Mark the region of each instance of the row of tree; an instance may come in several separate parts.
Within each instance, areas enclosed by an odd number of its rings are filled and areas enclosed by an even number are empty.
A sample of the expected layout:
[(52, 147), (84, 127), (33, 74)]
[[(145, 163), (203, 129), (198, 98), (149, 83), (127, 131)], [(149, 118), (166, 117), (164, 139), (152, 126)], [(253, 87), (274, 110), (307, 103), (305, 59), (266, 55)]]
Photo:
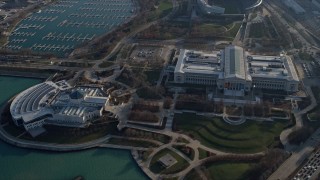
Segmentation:
[(139, 111), (135, 110), (137, 111), (131, 111), (129, 114), (128, 119), (133, 121), (148, 122), (154, 123), (159, 122), (159, 117), (156, 115), (150, 112), (146, 111)]
[(264, 180), (268, 178), (286, 159), (290, 156), (290, 154), (280, 149), (270, 149), (272, 150), (268, 150), (265, 156), (260, 160), (258, 164), (257, 164), (248, 172), (248, 176), (250, 180)]
[(135, 111), (149, 111), (155, 113), (155, 112), (159, 112), (160, 108), (157, 102), (151, 101), (145, 101), (141, 99), (140, 99), (134, 103), (132, 107), (132, 110)]

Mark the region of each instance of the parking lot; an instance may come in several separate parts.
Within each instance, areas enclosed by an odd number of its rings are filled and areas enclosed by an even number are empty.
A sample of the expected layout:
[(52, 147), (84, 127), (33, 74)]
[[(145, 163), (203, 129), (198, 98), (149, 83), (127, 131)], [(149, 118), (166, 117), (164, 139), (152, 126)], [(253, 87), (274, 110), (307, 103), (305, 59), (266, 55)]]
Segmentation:
[(151, 60), (156, 58), (162, 54), (163, 48), (157, 47), (141, 46), (137, 46), (132, 52), (129, 59), (137, 61), (142, 61)]
[(302, 63), (302, 65), (304, 72), (308, 78), (312, 77), (313, 74), (309, 67), (309, 64), (306, 63)]
[(320, 149), (318, 149), (310, 158), (307, 162), (298, 172), (294, 177), (293, 180), (304, 180), (313, 179), (317, 179), (317, 177), (320, 172)]

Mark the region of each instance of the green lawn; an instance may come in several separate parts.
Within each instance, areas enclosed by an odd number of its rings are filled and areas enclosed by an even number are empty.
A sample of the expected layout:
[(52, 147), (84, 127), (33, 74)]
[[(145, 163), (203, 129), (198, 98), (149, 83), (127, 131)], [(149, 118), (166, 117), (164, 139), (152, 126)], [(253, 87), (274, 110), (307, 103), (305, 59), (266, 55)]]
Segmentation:
[(237, 34), (241, 26), (241, 23), (235, 23), (233, 27), (231, 29), (227, 28), (229, 29), (228, 34), (228, 36), (234, 38)]
[(186, 175), (184, 179), (185, 180), (196, 180), (201, 179), (200, 175), (197, 173), (195, 169), (192, 170), (188, 173)]
[(308, 117), (310, 121), (316, 121), (320, 122), (320, 106), (316, 106), (314, 109), (309, 112), (308, 111), (307, 117)]
[(279, 120), (275, 122), (255, 122), (251, 121), (241, 125), (237, 126), (233, 126), (226, 123), (220, 118), (209, 118), (202, 116), (198, 116), (194, 114), (190, 113), (184, 113), (182, 114), (175, 114), (174, 122), (178, 130), (180, 130), (184, 133), (198, 140), (203, 144), (207, 146), (225, 151), (231, 152), (246, 153), (259, 152), (265, 150), (275, 142), (274, 138), (278, 136), (281, 132), (290, 122), (288, 121), (281, 121)]
[(224, 26), (218, 24), (210, 23), (204, 23), (206, 24), (202, 24), (198, 26), (199, 30), (206, 32), (207, 31), (215, 31), (216, 29), (223, 28), (224, 30)]
[(239, 29), (240, 29), (241, 23), (236, 22), (232, 22), (230, 23), (217, 23), (219, 24), (213, 23), (205, 23), (198, 25), (194, 25), (192, 29), (191, 36), (198, 37), (198, 36), (203, 37), (222, 36), (233, 38), (235, 37)]
[(256, 24), (251, 24), (250, 30), (249, 37), (254, 38), (262, 38), (266, 36), (267, 36), (267, 31), (265, 25), (262, 23), (254, 23)]
[(199, 155), (199, 159), (203, 159), (208, 157), (207, 152), (206, 150), (199, 148), (198, 147)]
[[(181, 171), (189, 166), (189, 163), (184, 159), (180, 156), (174, 152), (168, 149), (163, 149), (154, 156), (151, 161), (150, 166), (150, 170), (155, 173), (168, 174), (172, 174)], [(162, 167), (158, 161), (159, 159), (168, 153), (174, 157), (177, 161), (177, 163), (166, 169)]]
[(207, 170), (210, 176), (209, 180), (210, 179), (221, 180), (233, 180), (248, 179), (248, 177), (246, 177), (246, 172), (252, 168), (253, 164), (247, 163), (215, 163), (207, 166)]
[(308, 61), (313, 61), (314, 59), (309, 53), (305, 52), (301, 52), (303, 51), (299, 52), (299, 55), (300, 59)]
[(223, 34), (226, 30), (226, 29), (223, 25), (211, 23), (204, 23), (206, 24), (194, 25), (193, 24), (192, 33), (191, 31), (192, 36), (198, 37), (196, 36), (206, 37), (223, 35)]
[(149, 16), (148, 20), (150, 21), (155, 20), (159, 18), (161, 18), (165, 16), (170, 13), (173, 7), (173, 6), (170, 0), (160, 0), (159, 4), (156, 9), (156, 10), (152, 12)]

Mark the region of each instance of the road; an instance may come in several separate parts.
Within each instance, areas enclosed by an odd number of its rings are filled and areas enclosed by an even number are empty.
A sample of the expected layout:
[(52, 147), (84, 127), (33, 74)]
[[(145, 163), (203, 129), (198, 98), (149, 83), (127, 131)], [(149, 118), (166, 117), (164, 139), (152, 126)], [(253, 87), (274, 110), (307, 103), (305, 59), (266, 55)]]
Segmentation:
[(311, 47), (313, 45), (311, 44), (316, 44), (313, 42), (309, 42), (302, 36), (300, 32), (305, 31), (305, 29), (303, 25), (296, 21), (294, 27), (286, 21), (284, 17), (280, 14), (288, 14), (282, 10), (282, 9), (277, 6), (272, 2), (270, 3), (271, 0), (267, 1), (264, 1), (264, 5), (271, 13), (272, 11), (272, 15), (276, 16), (282, 24), (286, 27), (288, 27), (288, 31), (289, 31), (297, 35), (298, 39), (302, 42), (301, 43), (306, 45), (307, 46)]
[(268, 178), (268, 180), (285, 180), (300, 166), (301, 166), (305, 159), (309, 157), (315, 148), (319, 145), (320, 139), (320, 129), (318, 129), (304, 144), (300, 145), (297, 151), (293, 152), (289, 159), (288, 159)]
[(145, 24), (132, 32), (128, 35), (120, 40), (109, 54), (105, 57), (97, 62), (92, 68), (92, 70), (95, 70), (102, 62), (107, 60), (111, 58), (123, 45), (128, 43), (131, 42), (133, 37), (138, 33), (150, 27), (151, 26), (156, 24), (160, 22), (160, 21), (167, 20), (177, 11), (178, 7), (178, 3), (176, 0), (172, 0), (173, 8), (173, 10), (166, 16), (162, 18), (149, 23)]

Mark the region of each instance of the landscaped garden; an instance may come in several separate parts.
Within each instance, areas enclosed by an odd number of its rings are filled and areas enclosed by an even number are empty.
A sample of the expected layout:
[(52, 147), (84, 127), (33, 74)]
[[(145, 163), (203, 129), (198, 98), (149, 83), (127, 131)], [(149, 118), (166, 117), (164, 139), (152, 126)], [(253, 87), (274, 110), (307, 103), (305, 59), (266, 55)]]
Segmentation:
[(237, 22), (230, 22), (229, 24), (227, 23), (223, 24), (225, 23), (205, 23), (199, 24), (195, 23), (192, 28), (191, 30), (190, 37), (194, 38), (199, 37), (197, 38), (204, 37), (219, 37), (234, 38), (236, 35), (239, 29), (240, 29), (241, 23)]
[(175, 114), (174, 121), (174, 130), (179, 131), (190, 136), (191, 137), (200, 141), (204, 145), (225, 151), (243, 153), (250, 153), (263, 151), (270, 147), (274, 146), (277, 143), (275, 139), (280, 135), (281, 131), (291, 123), (290, 121), (286, 120), (277, 120), (273, 122), (259, 122), (253, 121), (245, 122), (244, 124), (236, 126), (230, 125), (226, 123), (220, 118), (210, 118), (202, 116), (197, 115), (192, 113), (185, 113), (181, 114)]
[(315, 59), (312, 57), (313, 56), (308, 53), (304, 51), (300, 51), (299, 54), (300, 59), (309, 61), (313, 61)]
[[(179, 172), (183, 170), (189, 166), (189, 163), (179, 155), (176, 153), (168, 149), (163, 149), (154, 156), (151, 161), (150, 166), (150, 170), (155, 173), (167, 174), (171, 174)], [(166, 155), (166, 154), (170, 154), (177, 162), (171, 166), (167, 168), (163, 167), (159, 161), (160, 158)]]
[(150, 21), (154, 20), (158, 18), (161, 18), (169, 14), (171, 11), (173, 7), (172, 2), (168, 0), (162, 0), (157, 2), (159, 2), (159, 4), (156, 4), (155, 9), (149, 16), (148, 19)]
[[(210, 176), (209, 179), (222, 180), (233, 180), (248, 179), (248, 177), (246, 177), (247, 172), (254, 167), (252, 163), (213, 163), (215, 164), (208, 165), (206, 169), (208, 175)], [(227, 173), (227, 177), (226, 175)]]
[(216, 155), (212, 153), (203, 149), (199, 148), (198, 149), (199, 155), (199, 159), (203, 159), (214, 155)]

